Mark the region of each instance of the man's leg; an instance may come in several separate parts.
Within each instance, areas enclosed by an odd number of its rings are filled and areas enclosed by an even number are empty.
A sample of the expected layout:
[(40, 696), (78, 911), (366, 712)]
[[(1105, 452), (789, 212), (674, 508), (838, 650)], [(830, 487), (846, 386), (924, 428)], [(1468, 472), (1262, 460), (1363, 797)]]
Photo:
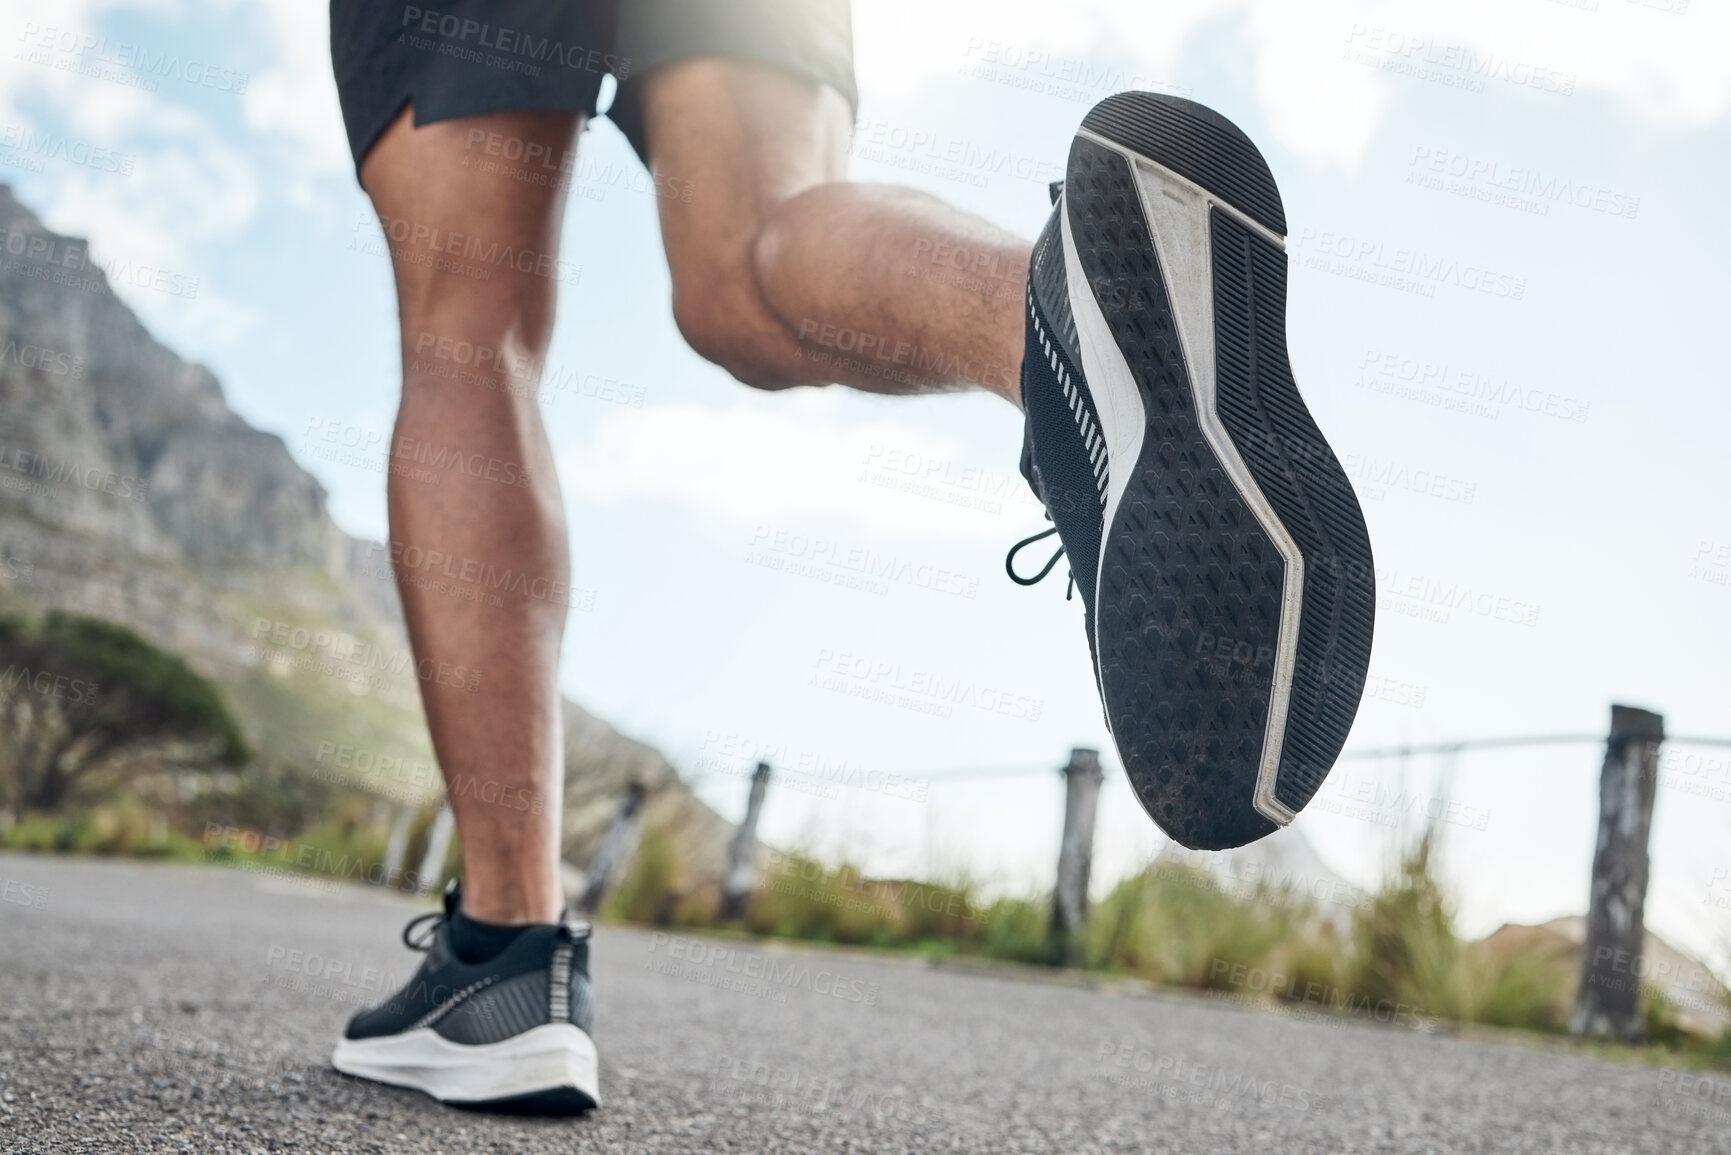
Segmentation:
[[(658, 68), (642, 79), (648, 151), (658, 174), (688, 182), (693, 199), (661, 202), (678, 322), (695, 348), (748, 383), (766, 387), (830, 380), (882, 391), (979, 384), (1027, 407), (1024, 468), (1053, 521), (1084, 604), (1097, 680), (1117, 751), (1144, 810), (1183, 846), (1216, 850), (1241, 845), (1288, 823), (1314, 794), (1349, 734), (1368, 667), (1375, 601), (1370, 541), (1348, 478), (1314, 424), (1294, 383), (1285, 342), (1286, 222), (1271, 170), (1241, 129), (1194, 102), (1148, 93), (1119, 93), (1091, 109), (1070, 148), (1065, 189), (1035, 249), (919, 193), (844, 183), (848, 114), (838, 94), (760, 65), (711, 57)], [(1196, 655), (1195, 638), (1209, 635), (1266, 656), (1253, 671), (1222, 671)], [(994, 274), (982, 283), (950, 276), (957, 267)], [(1025, 340), (1040, 348), (1021, 383)]]
[(650, 157), (657, 174), (691, 195), (661, 199), (660, 216), (673, 282), (675, 319), (692, 347), (748, 384), (766, 388), (837, 382), (872, 391), (896, 393), (971, 386), (986, 388), (1019, 405), (1028, 243), (917, 190), (845, 181), (852, 126), (847, 104), (835, 91), (760, 64), (712, 56), (668, 65), (645, 76), (643, 98)]
[[(581, 118), (567, 113), (512, 112), (415, 127), (406, 108), (367, 155), (361, 175), (390, 240), (400, 311), (404, 380), (388, 484), (392, 551), (428, 723), (460, 835), (464, 864), (463, 913), (489, 923), (553, 922), (562, 910), (558, 863), (563, 758), (557, 671), (566, 612), (568, 549), (562, 499), (535, 394), (554, 319), (555, 285), (550, 277), (461, 256), (467, 240), (547, 257), (529, 267), (550, 268), (559, 242), (564, 190), (466, 166), (472, 131), (504, 134), (559, 156), (574, 145)], [(479, 470), (427, 466), (459, 455)], [(528, 577), (524, 583), (485, 580), (506, 573)]]

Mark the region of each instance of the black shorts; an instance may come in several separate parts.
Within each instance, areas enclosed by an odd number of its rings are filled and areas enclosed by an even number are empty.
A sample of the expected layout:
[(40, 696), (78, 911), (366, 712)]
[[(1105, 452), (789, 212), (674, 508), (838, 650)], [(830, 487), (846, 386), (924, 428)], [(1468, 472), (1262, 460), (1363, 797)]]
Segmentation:
[(416, 125), (509, 110), (561, 110), (595, 116), (603, 76), (615, 75), (619, 90), (608, 114), (647, 163), (640, 79), (659, 65), (701, 56), (723, 56), (761, 62), (835, 89), (857, 110), (858, 97), (853, 68), (850, 0), (434, 0), (419, 4), (373, 0), (332, 0), (330, 21), (334, 69), (346, 128), (357, 167), (368, 150), (406, 103), (413, 102)]

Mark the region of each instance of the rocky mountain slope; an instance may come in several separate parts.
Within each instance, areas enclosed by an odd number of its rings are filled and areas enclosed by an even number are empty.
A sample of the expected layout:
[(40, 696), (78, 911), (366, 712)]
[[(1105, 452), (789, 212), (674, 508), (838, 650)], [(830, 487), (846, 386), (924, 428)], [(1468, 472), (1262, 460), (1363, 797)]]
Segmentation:
[[(331, 521), (323, 488), (293, 460), (280, 438), (253, 428), (228, 408), (216, 377), (155, 341), (90, 261), (83, 240), (54, 233), (0, 184), (0, 611), (60, 608), (120, 621), (184, 657), (222, 685), (257, 749), (401, 801), (432, 790), (436, 778), (390, 569), (377, 545), (350, 538)], [(687, 864), (699, 873), (718, 872), (730, 827), (692, 795), (661, 754), (620, 734), (573, 703), (567, 705), (567, 858), (584, 865), (628, 781), (642, 780), (652, 793), (645, 820), (674, 826)]]

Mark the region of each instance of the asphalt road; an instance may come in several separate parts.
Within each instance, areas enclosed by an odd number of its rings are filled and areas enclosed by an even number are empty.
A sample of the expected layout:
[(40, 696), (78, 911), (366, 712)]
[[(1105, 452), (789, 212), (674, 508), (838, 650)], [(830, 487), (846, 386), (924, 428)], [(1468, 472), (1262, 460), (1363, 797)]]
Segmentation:
[(324, 1064), (347, 1013), (408, 973), (415, 959), (396, 939), (402, 921), (426, 907), (360, 886), (325, 887), (229, 870), (0, 855), (0, 1150), (7, 1152), (928, 1152), (1723, 1152), (1731, 1148), (1731, 1081), (1612, 1062), (1562, 1050), (1477, 1042), (1407, 1028), (1288, 1017), (1188, 996), (1109, 991), (837, 952), (800, 950), (602, 927), (595, 942), (604, 1108), (581, 1120), (521, 1119), (449, 1110), (415, 1094), (347, 1080)]

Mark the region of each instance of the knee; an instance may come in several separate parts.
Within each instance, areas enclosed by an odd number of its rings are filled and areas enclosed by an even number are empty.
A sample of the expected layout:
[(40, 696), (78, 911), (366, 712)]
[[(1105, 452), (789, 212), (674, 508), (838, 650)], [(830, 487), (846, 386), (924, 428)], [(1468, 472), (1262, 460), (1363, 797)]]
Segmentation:
[(821, 284), (831, 279), (833, 271), (820, 268), (822, 262), (835, 260), (835, 251), (821, 251), (809, 243), (802, 244), (802, 238), (825, 235), (826, 226), (846, 217), (845, 211), (832, 205), (832, 186), (817, 186), (782, 202), (763, 222), (750, 248), (750, 264), (758, 287), (771, 309), (791, 308), (800, 295), (794, 286)]
[(689, 346), (703, 358), (724, 369), (740, 382), (757, 389), (777, 390), (818, 382), (808, 374), (789, 372), (789, 361), (798, 359), (799, 349), (776, 320), (768, 314), (757, 297), (754, 284), (741, 283), (675, 288), (673, 311), (676, 324)]
[(456, 392), (525, 398), (533, 395), (538, 384), (550, 339), (550, 326), (518, 303), (477, 301), (473, 295), (432, 296), (402, 311), (403, 373), (406, 391), (442, 390), (444, 386), (471, 386)]
[(797, 334), (802, 322), (779, 311), (769, 290), (787, 242), (777, 214), (766, 221), (741, 252), (708, 254), (695, 260), (674, 262), (673, 312), (679, 331), (694, 351), (751, 387), (769, 390), (830, 383), (822, 365), (810, 359)]

